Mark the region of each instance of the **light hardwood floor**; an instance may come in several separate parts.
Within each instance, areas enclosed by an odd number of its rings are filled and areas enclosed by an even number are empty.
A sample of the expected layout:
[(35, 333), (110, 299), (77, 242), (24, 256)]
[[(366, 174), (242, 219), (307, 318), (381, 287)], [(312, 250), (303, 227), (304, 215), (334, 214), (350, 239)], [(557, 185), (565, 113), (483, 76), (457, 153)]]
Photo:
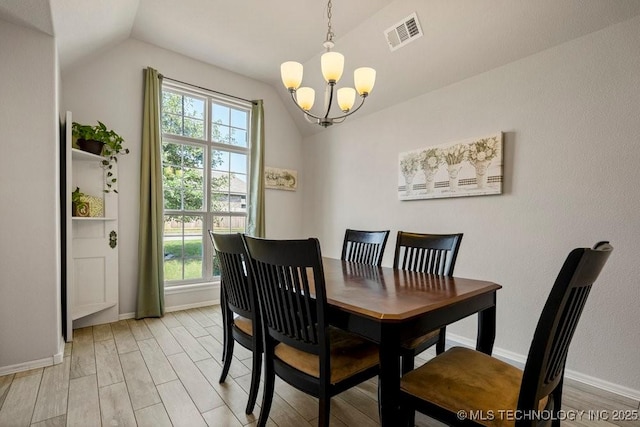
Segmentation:
[[(69, 426), (231, 426), (256, 425), (262, 393), (260, 389), (257, 408), (252, 415), (244, 414), (250, 379), (251, 354), (239, 345), (235, 345), (234, 360), (225, 384), (217, 383), (221, 370), (222, 336), (220, 308), (213, 306), (170, 313), (161, 319), (129, 320), (75, 330), (74, 341), (66, 345), (64, 362), (57, 365), (0, 377), (0, 427), (36, 426), (40, 427)], [(371, 380), (332, 399), (331, 426), (352, 426), (365, 427), (379, 425), (376, 380)], [(318, 404), (316, 400), (278, 380), (269, 425), (299, 427), (317, 425)], [(564, 408), (568, 410), (621, 410), (638, 411), (639, 402), (567, 380), (564, 396)], [(564, 426), (639, 427), (639, 421), (618, 422), (589, 420), (584, 414), (581, 420), (563, 422)], [(438, 423), (418, 413), (416, 420), (417, 426), (442, 426)], [(421, 356), (422, 362), (432, 356), (429, 351)]]

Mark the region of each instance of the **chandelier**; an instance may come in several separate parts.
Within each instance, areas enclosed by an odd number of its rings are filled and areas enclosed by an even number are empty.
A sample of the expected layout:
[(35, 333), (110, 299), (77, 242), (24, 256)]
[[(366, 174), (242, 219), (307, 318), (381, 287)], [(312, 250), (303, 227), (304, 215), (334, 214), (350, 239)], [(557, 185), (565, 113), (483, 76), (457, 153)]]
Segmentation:
[[(323, 44), (326, 51), (321, 58), (321, 67), (323, 76), (327, 83), (325, 90), (324, 109), (324, 114), (316, 115), (310, 112), (315, 100), (315, 90), (309, 87), (300, 87), (303, 76), (303, 65), (297, 62), (289, 61), (281, 64), (281, 75), (283, 83), (290, 93), (291, 97), (295, 104), (304, 114), (308, 122), (317, 124), (326, 128), (335, 123), (341, 123), (349, 116), (361, 108), (375, 83), (376, 72), (373, 68), (365, 67), (359, 68), (354, 71), (354, 81), (355, 89), (350, 87), (341, 88), (336, 91), (336, 85), (342, 75), (344, 66), (344, 55), (330, 50), (334, 47), (333, 39), (334, 35), (331, 24), (332, 12), (332, 2), (329, 0), (327, 8), (328, 26), (326, 38)], [(333, 117), (329, 117), (334, 97), (334, 92), (336, 92), (338, 105), (343, 114)], [(356, 91), (361, 98), (359, 105), (354, 110)]]

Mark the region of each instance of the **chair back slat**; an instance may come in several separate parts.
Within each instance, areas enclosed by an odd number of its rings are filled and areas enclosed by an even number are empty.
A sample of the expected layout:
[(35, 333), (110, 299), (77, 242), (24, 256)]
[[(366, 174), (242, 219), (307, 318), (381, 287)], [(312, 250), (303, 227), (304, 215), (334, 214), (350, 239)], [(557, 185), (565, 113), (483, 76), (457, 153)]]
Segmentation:
[(244, 245), (240, 234), (220, 234), (209, 231), (210, 236), (220, 264), (221, 274), (221, 284), (224, 289), (226, 302), (229, 308), (234, 312), (244, 317), (251, 319), (254, 317), (255, 297), (249, 283), (247, 273), (245, 260), (246, 256)]
[(447, 276), (452, 276), (459, 249), (463, 234), (431, 234), (409, 233), (401, 231), (397, 235), (396, 247), (394, 257), (394, 267), (402, 270), (428, 273)]
[(326, 305), (326, 295), (319, 242), (315, 239), (301, 240), (274, 240), (258, 239), (244, 236), (245, 242), (251, 261), (252, 274), (267, 333), (276, 340), (309, 353), (320, 354), (326, 343), (324, 313)]
[(569, 347), (592, 286), (605, 264), (613, 248), (606, 242), (600, 242), (593, 249), (585, 248), (574, 249), (567, 257), (558, 275), (544, 307), (536, 328), (524, 371), (518, 404), (518, 408), (523, 410), (536, 409), (539, 401), (553, 392), (562, 380)]
[(381, 231), (367, 231), (347, 229), (345, 233), (341, 258), (343, 260), (357, 263), (381, 266), (384, 251), (389, 233), (389, 230)]
[(562, 374), (570, 343), (576, 328), (591, 288), (591, 286), (585, 286), (583, 287), (571, 289), (566, 308), (563, 313), (554, 340), (549, 358), (549, 363), (547, 363), (544, 384), (552, 384), (557, 377)]

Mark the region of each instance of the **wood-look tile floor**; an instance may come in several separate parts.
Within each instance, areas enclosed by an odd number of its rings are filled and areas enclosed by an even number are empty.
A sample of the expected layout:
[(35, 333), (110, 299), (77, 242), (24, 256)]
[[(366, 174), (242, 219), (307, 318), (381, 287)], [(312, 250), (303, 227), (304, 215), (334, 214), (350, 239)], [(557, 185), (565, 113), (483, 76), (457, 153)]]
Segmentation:
[[(71, 426), (231, 426), (256, 425), (262, 393), (260, 389), (256, 410), (250, 416), (244, 413), (250, 381), (251, 353), (239, 345), (235, 345), (234, 358), (226, 383), (218, 384), (221, 367), (222, 341), (221, 312), (218, 306), (168, 313), (163, 319), (129, 320), (75, 330), (73, 343), (67, 344), (63, 363), (57, 365), (0, 377), (0, 427), (36, 426), (40, 427)], [(331, 404), (331, 426), (379, 426), (376, 380), (371, 380), (333, 398)], [(270, 426), (289, 427), (317, 426), (318, 401), (294, 389), (278, 379), (269, 422)], [(564, 407), (568, 410), (639, 410), (639, 402), (567, 380), (564, 396)], [(584, 416), (579, 420), (563, 422), (564, 426), (639, 427), (640, 421), (618, 422), (589, 420)], [(416, 426), (442, 426), (437, 422), (417, 413)], [(433, 355), (429, 351), (421, 356), (422, 362)]]

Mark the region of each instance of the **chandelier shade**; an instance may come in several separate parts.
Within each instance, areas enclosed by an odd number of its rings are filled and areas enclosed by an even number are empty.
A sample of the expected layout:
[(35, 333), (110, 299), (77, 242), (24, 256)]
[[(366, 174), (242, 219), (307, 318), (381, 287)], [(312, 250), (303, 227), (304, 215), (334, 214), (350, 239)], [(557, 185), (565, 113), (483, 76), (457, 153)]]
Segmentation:
[(348, 112), (353, 106), (355, 102), (356, 90), (350, 87), (348, 88), (340, 88), (337, 92), (338, 104), (340, 108), (343, 112)]
[(344, 56), (337, 52), (325, 52), (321, 57), (321, 68), (323, 76), (326, 82), (338, 82), (342, 76), (344, 68)]
[(284, 86), (288, 89), (297, 89), (301, 84), (303, 76), (303, 67), (300, 63), (293, 61), (289, 61), (281, 64), (281, 76)]
[[(328, 28), (326, 38), (323, 45), (327, 51), (321, 56), (321, 70), (326, 83), (324, 101), (324, 113), (316, 115), (310, 112), (315, 102), (315, 90), (309, 87), (301, 87), (304, 70), (302, 64), (294, 61), (288, 61), (281, 64), (281, 76), (283, 84), (289, 92), (294, 103), (304, 114), (307, 121), (326, 127), (342, 122), (349, 116), (361, 108), (366, 98), (371, 92), (375, 84), (376, 74), (375, 69), (368, 67), (357, 68), (354, 72), (354, 81), (355, 89), (348, 87), (337, 89), (336, 85), (343, 75), (345, 59), (343, 54), (330, 50), (334, 47), (333, 39), (334, 35), (331, 25), (332, 2), (329, 0), (327, 6)], [(334, 117), (330, 116), (335, 91), (338, 106), (343, 114)], [(360, 96), (361, 100), (358, 106), (354, 108), (356, 97), (356, 93)]]
[(367, 67), (362, 67), (354, 70), (354, 84), (358, 93), (362, 96), (370, 93), (373, 88), (375, 84), (376, 72), (373, 68)]
[(302, 87), (297, 90), (297, 102), (300, 108), (306, 111), (310, 110), (313, 106), (315, 99), (315, 89), (308, 87)]

